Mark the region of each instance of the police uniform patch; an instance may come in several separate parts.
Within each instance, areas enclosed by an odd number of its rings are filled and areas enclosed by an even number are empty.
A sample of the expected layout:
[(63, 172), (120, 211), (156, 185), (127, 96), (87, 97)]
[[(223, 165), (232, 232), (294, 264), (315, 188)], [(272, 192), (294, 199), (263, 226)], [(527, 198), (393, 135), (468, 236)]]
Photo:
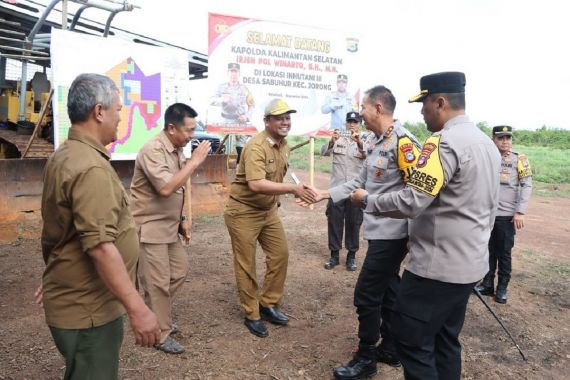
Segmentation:
[(407, 182), (415, 164), (419, 154), (419, 150), (417, 145), (407, 136), (401, 136), (398, 141), (398, 156), (397, 160), (398, 166), (402, 174), (402, 178), (405, 183)]
[(521, 153), (518, 157), (517, 170), (519, 179), (521, 179), (532, 176), (532, 171), (526, 155), (522, 154)]
[[(426, 142), (422, 148), (421, 152), (416, 165), (418, 168), (422, 168), (426, 166), (427, 162), (431, 155), (438, 147), (438, 146), (431, 142)], [(431, 139), (429, 139), (425, 141), (429, 141)], [(439, 142), (439, 137), (438, 139), (438, 144)]]
[(411, 174), (409, 178), (408, 185), (417, 190), (435, 197), (440, 191), (444, 183), (444, 172), (439, 153), (440, 136), (431, 136), (426, 141), (419, 156), (416, 167)]
[(413, 151), (413, 144), (411, 143), (403, 143), (399, 148), (402, 153), (403, 153), (405, 162), (409, 163), (414, 161), (415, 157), (415, 155)]

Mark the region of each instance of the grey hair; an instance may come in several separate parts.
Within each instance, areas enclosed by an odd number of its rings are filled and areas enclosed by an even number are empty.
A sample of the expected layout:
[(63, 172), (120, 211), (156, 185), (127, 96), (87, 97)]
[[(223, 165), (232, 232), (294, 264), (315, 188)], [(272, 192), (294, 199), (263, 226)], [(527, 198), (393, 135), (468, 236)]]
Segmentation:
[(113, 101), (114, 92), (119, 90), (116, 85), (109, 77), (103, 75), (90, 73), (84, 73), (75, 78), (69, 90), (68, 95), (67, 109), (69, 118), (72, 124), (87, 121), (90, 113), (95, 105), (101, 104), (104, 109), (108, 108), (112, 105)]

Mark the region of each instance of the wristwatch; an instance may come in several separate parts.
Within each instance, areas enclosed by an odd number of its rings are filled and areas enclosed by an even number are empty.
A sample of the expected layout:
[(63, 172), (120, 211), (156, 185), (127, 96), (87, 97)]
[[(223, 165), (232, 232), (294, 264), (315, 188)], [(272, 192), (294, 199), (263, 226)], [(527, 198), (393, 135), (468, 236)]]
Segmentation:
[(188, 219), (188, 217), (187, 216), (183, 214), (183, 216), (182, 214), (180, 220), (183, 221), (189, 220)]
[(366, 194), (362, 199), (361, 201), (365, 208), (366, 206), (367, 208), (368, 198), (368, 194)]

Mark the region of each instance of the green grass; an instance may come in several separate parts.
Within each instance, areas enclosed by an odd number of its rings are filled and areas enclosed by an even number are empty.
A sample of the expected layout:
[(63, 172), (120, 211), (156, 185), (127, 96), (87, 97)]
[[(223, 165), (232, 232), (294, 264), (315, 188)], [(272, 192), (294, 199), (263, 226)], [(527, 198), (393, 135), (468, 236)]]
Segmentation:
[(557, 184), (570, 183), (570, 150), (552, 148), (548, 147), (532, 146), (514, 146), (513, 150), (527, 155), (533, 172), (533, 180), (535, 181), (553, 184)]
[[(310, 159), (309, 150), (310, 143), (303, 146), (291, 152), (289, 163), (292, 170), (309, 170)], [(320, 156), (320, 150), (322, 145), (328, 142), (328, 138), (315, 138), (314, 156), (315, 166), (315, 172), (330, 173), (332, 165), (332, 156), (324, 157)], [(307, 141), (309, 137), (300, 137), (296, 136), (287, 138), (290, 147), (293, 147), (298, 144)]]

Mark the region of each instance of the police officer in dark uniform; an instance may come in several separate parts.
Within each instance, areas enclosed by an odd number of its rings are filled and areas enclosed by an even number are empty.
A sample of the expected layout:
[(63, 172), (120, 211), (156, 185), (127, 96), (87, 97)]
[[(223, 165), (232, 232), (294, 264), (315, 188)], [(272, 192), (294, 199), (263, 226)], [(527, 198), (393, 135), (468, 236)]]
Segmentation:
[(463, 326), (467, 303), (473, 287), (488, 271), (488, 255), (487, 244), (495, 218), (499, 196), (499, 177), (501, 158), (493, 142), (465, 114), (465, 74), (458, 72), (443, 72), (422, 77), (420, 81), (421, 93), (410, 99), (410, 102), (423, 102), (422, 113), (428, 128), (432, 133), (425, 143), (406, 187), (400, 191), (368, 195), (365, 190), (356, 190), (352, 196), (352, 201), (365, 207), (365, 211), (395, 218), (409, 218), (410, 238), (409, 260), (402, 278), (395, 306), (394, 332), (406, 380), (459, 380), (461, 376), (461, 347), (459, 335)]
[[(498, 211), (489, 243), (489, 271), (477, 289), (484, 295), (494, 295), (494, 301), (503, 304), (507, 302), (507, 287), (511, 277), (511, 252), (514, 242), (516, 230), (524, 227), (524, 218), (532, 190), (532, 172), (527, 157), (523, 154), (512, 151), (512, 126), (494, 126), (492, 133), (492, 137), (501, 155), (500, 194)], [(495, 294), (494, 279), (498, 264), (498, 282)]]

